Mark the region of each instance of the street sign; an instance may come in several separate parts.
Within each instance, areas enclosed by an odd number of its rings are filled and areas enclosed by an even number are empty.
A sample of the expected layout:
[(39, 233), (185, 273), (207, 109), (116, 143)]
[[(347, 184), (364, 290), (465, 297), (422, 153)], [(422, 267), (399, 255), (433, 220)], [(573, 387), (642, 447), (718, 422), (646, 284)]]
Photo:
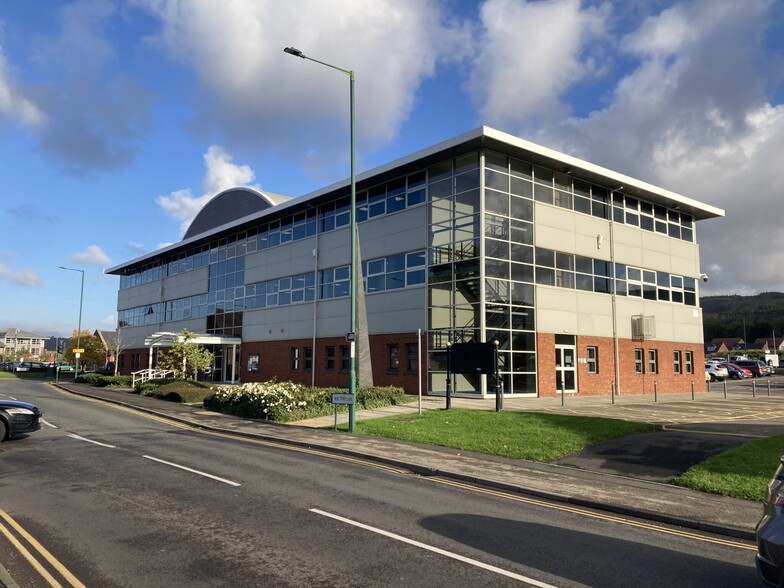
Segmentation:
[(346, 342), (354, 342), (355, 340), (355, 333), (353, 332), (347, 332), (345, 338)]
[(84, 353), (85, 351), (85, 349), (80, 348), (78, 349), (72, 349), (73, 353), (78, 353), (76, 354)]
[(355, 405), (355, 395), (351, 394), (343, 394), (337, 393), (332, 395), (332, 404), (349, 405)]

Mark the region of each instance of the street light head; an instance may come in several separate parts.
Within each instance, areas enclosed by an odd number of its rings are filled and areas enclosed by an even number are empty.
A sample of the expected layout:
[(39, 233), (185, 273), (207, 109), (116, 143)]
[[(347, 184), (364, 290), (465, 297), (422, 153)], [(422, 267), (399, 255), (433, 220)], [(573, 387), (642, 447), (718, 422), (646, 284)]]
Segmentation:
[(284, 52), (298, 57), (305, 58), (305, 56), (302, 51), (299, 50), (293, 47), (286, 47), (285, 49), (284, 47)]

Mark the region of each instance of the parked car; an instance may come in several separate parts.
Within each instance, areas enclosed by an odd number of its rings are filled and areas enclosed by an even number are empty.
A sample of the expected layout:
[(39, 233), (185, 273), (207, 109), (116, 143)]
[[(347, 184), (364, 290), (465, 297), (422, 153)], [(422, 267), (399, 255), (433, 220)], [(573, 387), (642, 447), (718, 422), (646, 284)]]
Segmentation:
[(723, 362), (725, 363), (718, 364), (727, 368), (730, 378), (735, 379), (741, 379), (753, 377), (752, 373), (749, 369), (742, 367), (730, 362)]
[(35, 405), (19, 401), (7, 400), (0, 399), (0, 441), (4, 441), (18, 434), (32, 432), (41, 428), (40, 421), (42, 413)]
[(729, 375), (727, 368), (723, 366), (716, 363), (705, 363), (705, 369), (709, 374), (712, 381), (722, 381), (730, 376)]
[(763, 503), (763, 514), (756, 528), (757, 553), (756, 558), (758, 574), (764, 585), (781, 587), (784, 581), (784, 511), (784, 463), (780, 463), (769, 484)]
[(756, 360), (739, 360), (733, 363), (737, 366), (746, 368), (750, 370), (754, 377), (758, 377), (771, 375), (771, 368), (763, 362)]

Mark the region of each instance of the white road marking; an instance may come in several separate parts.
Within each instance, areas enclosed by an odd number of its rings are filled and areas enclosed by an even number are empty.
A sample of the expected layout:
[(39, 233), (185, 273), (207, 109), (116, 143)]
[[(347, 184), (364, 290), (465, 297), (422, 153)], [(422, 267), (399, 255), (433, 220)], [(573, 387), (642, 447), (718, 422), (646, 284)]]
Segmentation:
[(44, 419), (39, 419), (41, 423), (42, 423), (47, 426), (54, 429), (58, 429), (58, 427), (50, 423)]
[(344, 517), (317, 509), (309, 509), (311, 512), (343, 522), (417, 547), (475, 566), (500, 575), (521, 581), (540, 588), (557, 588), (553, 585), (549, 584), (506, 570), (466, 557), (423, 543), (384, 530), (360, 523)]
[(154, 461), (177, 468), (199, 475), (237, 487), (242, 484), (222, 478), (197, 470), (149, 456), (144, 454), (144, 458)]
[(85, 438), (75, 434), (69, 434), (68, 437), (83, 441), (104, 447), (109, 448), (115, 448), (115, 446), (106, 444), (100, 442)]

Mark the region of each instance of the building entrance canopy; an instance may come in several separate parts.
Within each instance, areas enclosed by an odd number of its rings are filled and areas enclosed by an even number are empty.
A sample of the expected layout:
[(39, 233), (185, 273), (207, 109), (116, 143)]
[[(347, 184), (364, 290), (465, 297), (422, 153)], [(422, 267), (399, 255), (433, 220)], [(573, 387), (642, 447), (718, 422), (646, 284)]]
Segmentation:
[[(144, 343), (146, 347), (149, 347), (148, 368), (148, 372), (152, 374), (153, 368), (153, 351), (154, 347), (171, 347), (182, 340), (182, 334), (171, 332), (155, 332), (145, 338)], [(189, 341), (190, 344), (197, 345), (206, 345), (231, 347), (232, 351), (232, 357), (235, 356), (237, 347), (241, 344), (242, 340), (240, 336), (232, 336), (213, 334), (205, 334), (193, 333), (193, 337)], [(231, 382), (236, 382), (236, 367), (235, 362), (231, 363)]]

